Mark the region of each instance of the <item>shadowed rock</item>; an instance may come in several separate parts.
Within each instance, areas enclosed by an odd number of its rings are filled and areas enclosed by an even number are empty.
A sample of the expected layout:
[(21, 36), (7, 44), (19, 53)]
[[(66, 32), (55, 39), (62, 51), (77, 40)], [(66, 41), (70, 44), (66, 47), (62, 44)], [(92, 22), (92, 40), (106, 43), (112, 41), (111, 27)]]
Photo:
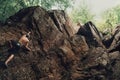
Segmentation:
[[(19, 40), (20, 37), (25, 33), (29, 31), (33, 32), (32, 33), (31, 38), (30, 45), (29, 45), (32, 50), (33, 51), (29, 52), (22, 50), (15, 57), (8, 65), (8, 69), (2, 70), (4, 69), (0, 68), (0, 79), (3, 80), (106, 80), (112, 75), (107, 73), (112, 69), (108, 69), (109, 64), (111, 66), (110, 62), (115, 60), (117, 55), (120, 56), (116, 53), (113, 57), (113, 54), (110, 55), (110, 59), (106, 50), (102, 44), (100, 43), (102, 42), (101, 37), (98, 31), (95, 26), (92, 22), (89, 22), (84, 25), (85, 29), (81, 32), (78, 32), (78, 34), (75, 34), (75, 32), (73, 28), (71, 20), (63, 10), (54, 10), (48, 11), (38, 6), (34, 6), (36, 7), (30, 7), (23, 9), (22, 9), (14, 15), (8, 18), (6, 21), (5, 25), (1, 27), (0, 32), (0, 51), (1, 57), (0, 55), (0, 60), (3, 61), (6, 59), (9, 54), (7, 51), (10, 47), (8, 43), (6, 43), (10, 40)], [(24, 54), (27, 53), (29, 54)]]

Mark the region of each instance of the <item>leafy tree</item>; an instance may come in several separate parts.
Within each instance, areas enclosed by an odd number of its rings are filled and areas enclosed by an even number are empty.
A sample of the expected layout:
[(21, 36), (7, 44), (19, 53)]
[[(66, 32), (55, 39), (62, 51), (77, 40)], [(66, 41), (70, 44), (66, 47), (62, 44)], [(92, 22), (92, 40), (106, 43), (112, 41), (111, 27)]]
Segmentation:
[(103, 15), (103, 18), (105, 22), (106, 27), (109, 28), (113, 28), (118, 21), (118, 16), (115, 11), (114, 9), (108, 9), (110, 10), (106, 10)]
[(116, 24), (120, 23), (120, 5), (116, 6), (106, 10), (106, 11), (103, 12), (102, 16), (102, 20), (99, 22), (97, 24), (100, 30), (102, 30), (102, 31), (106, 29), (113, 29), (116, 25)]
[(88, 21), (92, 21), (94, 17), (94, 16), (91, 12), (89, 7), (84, 3), (80, 4), (78, 8), (73, 9), (73, 10), (71, 14), (71, 18), (72, 18), (74, 22), (79, 22), (80, 21), (82, 23), (86, 23)]
[(50, 9), (54, 6), (60, 9), (66, 10), (67, 8), (71, 6), (71, 2), (72, 4), (73, 0), (41, 0), (40, 2), (42, 7), (47, 8), (45, 9)]
[(118, 20), (117, 23), (120, 23), (120, 5), (117, 5), (117, 6), (113, 8), (113, 9), (116, 14)]
[(69, 7), (73, 5), (72, 4), (73, 0), (0, 0), (1, 5), (0, 6), (0, 20), (5, 21), (5, 19), (12, 15), (22, 8), (25, 8), (29, 6), (37, 6), (37, 5), (41, 6), (46, 9), (47, 9), (47, 10), (52, 8), (53, 7), (58, 7), (56, 8), (65, 10)]
[(3, 21), (11, 15), (12, 15), (20, 9), (24, 7), (27, 7), (27, 5), (26, 5), (24, 0), (20, 1), (22, 0), (1, 0), (0, 3), (1, 3), (0, 8), (0, 20), (4, 20)]

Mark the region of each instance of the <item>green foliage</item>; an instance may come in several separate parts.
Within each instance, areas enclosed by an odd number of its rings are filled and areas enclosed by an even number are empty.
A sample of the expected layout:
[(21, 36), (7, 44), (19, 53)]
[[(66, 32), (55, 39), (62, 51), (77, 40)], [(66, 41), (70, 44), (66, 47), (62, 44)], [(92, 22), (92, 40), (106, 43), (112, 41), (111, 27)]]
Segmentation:
[(65, 10), (69, 7), (70, 7), (73, 1), (74, 0), (0, 0), (1, 5), (0, 6), (0, 19), (1, 21), (5, 21), (5, 19), (17, 12), (19, 10), (23, 8), (25, 8), (29, 6), (37, 6), (37, 5), (41, 6), (46, 9), (48, 9), (46, 10), (53, 8), (51, 7), (57, 6), (57, 8)]
[(85, 4), (81, 4), (80, 3), (79, 8), (77, 8), (73, 9), (72, 13), (71, 14), (71, 18), (72, 18), (74, 22), (78, 22), (85, 23), (88, 21), (92, 21), (94, 17), (94, 16), (91, 12), (89, 7)]
[(113, 9), (116, 14), (116, 15), (118, 19), (117, 23), (118, 22), (120, 22), (120, 5), (117, 6), (113, 8)]
[(73, 5), (72, 4), (73, 0), (41, 0), (40, 3), (41, 1), (41, 6), (47, 9), (51, 9), (53, 7), (57, 7), (59, 9), (65, 10), (69, 7)]
[(102, 16), (102, 20), (97, 23), (98, 27), (101, 31), (107, 30), (111, 31), (112, 29), (116, 27), (116, 25), (120, 23), (120, 5), (113, 7), (103, 12)]
[(110, 9), (110, 10), (105, 11), (103, 15), (103, 19), (105, 20), (105, 25), (109, 28), (113, 28), (118, 21), (118, 17), (114, 9)]
[(106, 30), (110, 30), (107, 32), (110, 32), (111, 28), (112, 27), (108, 27), (108, 24), (103, 20), (99, 20), (101, 21), (97, 21), (96, 24), (97, 27), (99, 31), (104, 32), (106, 32)]
[(103, 31), (107, 29), (111, 30), (112, 29), (116, 26), (116, 24), (120, 23), (120, 5), (117, 6), (109, 9), (103, 12), (104, 13), (100, 15), (103, 17), (99, 20), (95, 20), (97, 21), (94, 20), (94, 13), (93, 15), (91, 11), (90, 12), (90, 7), (86, 6), (88, 5), (84, 3), (86, 3), (85, 0), (81, 0), (84, 2), (81, 2), (79, 6), (77, 7), (79, 8), (73, 8), (71, 13), (70, 16), (75, 23), (80, 22), (84, 24), (85, 23), (88, 21), (94, 21), (92, 22), (96, 21), (95, 22), (99, 30)]
[(120, 5), (117, 6), (112, 8), (111, 8), (103, 12), (102, 16), (102, 20), (98, 22), (97, 21), (98, 28), (102, 31), (104, 31), (106, 29), (113, 29), (116, 25), (117, 24), (120, 22)]
[(11, 15), (12, 15), (20, 9), (24, 7), (28, 7), (27, 6), (24, 2), (24, 0), (23, 1), (19, 0), (1, 0), (0, 3), (1, 3), (0, 8), (0, 20), (6, 21), (4, 20), (9, 17)]

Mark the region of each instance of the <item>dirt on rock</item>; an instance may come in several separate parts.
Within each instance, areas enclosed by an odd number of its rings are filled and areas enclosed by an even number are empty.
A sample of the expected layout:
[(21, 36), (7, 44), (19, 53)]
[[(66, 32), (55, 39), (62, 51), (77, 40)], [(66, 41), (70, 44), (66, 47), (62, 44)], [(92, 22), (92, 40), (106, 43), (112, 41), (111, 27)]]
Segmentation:
[(117, 73), (120, 73), (120, 70), (118, 69), (118, 65), (120, 65), (119, 60), (120, 54), (119, 56), (119, 51), (110, 54), (102, 43), (102, 40), (100, 35), (99, 32), (96, 32), (95, 25), (91, 22), (89, 22), (84, 25), (87, 29), (84, 30), (88, 31), (88, 35), (81, 34), (79, 29), (78, 34), (74, 34), (76, 33), (74, 29), (71, 21), (67, 14), (62, 10), (54, 10), (48, 11), (38, 6), (34, 6), (36, 7), (29, 7), (21, 10), (12, 16), (11, 16), (6, 20), (5, 24), (1, 26), (0, 33), (0, 60), (3, 61), (7, 59), (9, 54), (6, 50), (10, 48), (8, 42), (8, 41), (13, 40), (19, 40), (20, 37), (24, 34), (30, 31), (32, 32), (29, 46), (32, 50), (31, 52), (22, 50), (17, 54), (16, 54), (14, 59), (8, 64), (8, 68), (4, 69), (0, 68), (0, 79), (3, 80), (120, 80), (117, 78), (119, 78)]

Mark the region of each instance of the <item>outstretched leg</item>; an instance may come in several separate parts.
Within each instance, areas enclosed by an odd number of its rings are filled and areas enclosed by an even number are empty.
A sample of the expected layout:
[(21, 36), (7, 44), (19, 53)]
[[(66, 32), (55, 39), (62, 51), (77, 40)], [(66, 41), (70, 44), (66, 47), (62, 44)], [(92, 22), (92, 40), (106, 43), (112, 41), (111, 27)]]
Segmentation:
[(11, 54), (5, 62), (6, 67), (8, 63), (14, 58), (14, 54)]

